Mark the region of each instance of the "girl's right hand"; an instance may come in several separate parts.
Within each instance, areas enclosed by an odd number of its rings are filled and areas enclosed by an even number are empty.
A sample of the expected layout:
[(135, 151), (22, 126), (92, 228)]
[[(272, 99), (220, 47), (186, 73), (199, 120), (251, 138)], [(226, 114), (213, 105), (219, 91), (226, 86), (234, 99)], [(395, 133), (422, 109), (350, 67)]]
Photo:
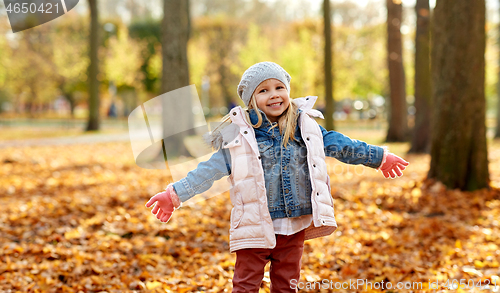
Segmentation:
[(388, 153), (385, 161), (379, 169), (380, 170), (382, 171), (385, 178), (391, 178), (393, 179), (399, 177), (403, 175), (402, 171), (405, 170), (406, 166), (410, 163), (406, 161), (398, 156), (391, 153)]
[(155, 205), (153, 209), (152, 213), (156, 215), (156, 218), (163, 222), (168, 222), (174, 210), (180, 207), (180, 202), (172, 184), (170, 184), (163, 193), (161, 192), (155, 195), (146, 203), (146, 207), (151, 207), (154, 203)]

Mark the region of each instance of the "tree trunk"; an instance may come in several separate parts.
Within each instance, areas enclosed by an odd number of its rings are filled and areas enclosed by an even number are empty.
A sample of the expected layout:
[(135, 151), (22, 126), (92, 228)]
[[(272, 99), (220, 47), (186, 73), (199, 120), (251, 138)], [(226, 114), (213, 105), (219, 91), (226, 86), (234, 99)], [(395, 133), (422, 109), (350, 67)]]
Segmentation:
[(325, 44), (324, 51), (325, 89), (325, 128), (328, 130), (333, 130), (334, 126), (333, 115), (335, 106), (333, 98), (333, 84), (332, 61), (332, 42), (331, 17), (330, 0), (324, 0), (323, 5), (324, 29), (324, 34)]
[[(226, 63), (231, 50), (231, 46), (219, 46), (218, 55), (218, 71), (220, 79), (219, 81), (224, 101), (224, 106), (231, 110), (229, 108), (232, 103), (232, 99), (231, 97), (235, 95), (230, 90), (230, 72), (229, 67)], [(224, 39), (224, 28), (222, 27), (217, 28), (215, 33), (218, 37), (219, 41)]]
[(63, 95), (69, 103), (70, 107), (70, 112), (71, 118), (75, 118), (74, 113), (74, 112), (76, 105), (76, 100), (73, 92), (63, 92)]
[(37, 102), (38, 98), (37, 97), (37, 93), (32, 86), (31, 88), (30, 86), (30, 93), (31, 91), (29, 106), (29, 117), (31, 118), (35, 118), (36, 116), (36, 112), (38, 111), (37, 106)]
[(99, 82), (97, 77), (98, 73), (98, 57), (99, 35), (98, 10), (97, 0), (89, 0), (89, 4), (91, 20), (90, 27), (90, 59), (88, 81), (89, 79), (89, 98), (88, 105), (89, 111), (88, 122), (86, 130), (88, 131), (99, 130), (100, 123), (99, 118), (99, 106), (100, 102), (99, 97)]
[(70, 108), (70, 112), (71, 118), (75, 118), (74, 116), (74, 112), (76, 105), (76, 100), (74, 95), (74, 91), (69, 90), (65, 90), (65, 80), (64, 78), (60, 78), (58, 83), (58, 87), (61, 92), (62, 96), (68, 101)]
[[(164, 0), (164, 15), (162, 25), (162, 59), (163, 63), (161, 85), (162, 93), (166, 93), (189, 85), (189, 72), (187, 54), (187, 46), (189, 35), (190, 18), (189, 13), (189, 1), (185, 0)], [(190, 97), (183, 99), (178, 99), (173, 103), (163, 103), (163, 128), (165, 148), (167, 154), (171, 156), (177, 156), (182, 155), (189, 156), (189, 153), (185, 147), (183, 141), (184, 137), (192, 133), (194, 128), (191, 101)], [(190, 131), (185, 131), (173, 136), (168, 135), (172, 132), (168, 129), (173, 127), (177, 127), (180, 129), (190, 129)]]
[(390, 89), (389, 130), (387, 134), (386, 141), (391, 142), (401, 142), (406, 140), (407, 130), (407, 111), (406, 100), (405, 77), (402, 54), (402, 38), (400, 30), (402, 18), (402, 6), (401, 1), (395, 2), (395, 0), (386, 0), (388, 13), (387, 15), (388, 55), (388, 62)]
[(430, 13), (429, 0), (417, 0), (415, 8), (417, 17), (416, 34), (415, 45), (416, 43), (415, 54), (415, 107), (416, 109), (415, 124), (413, 131), (412, 145), (409, 152), (412, 153), (428, 153), (430, 146), (430, 139), (431, 99), (432, 92), (431, 85), (430, 62)]
[(485, 77), (485, 0), (437, 0), (433, 18), (433, 33), (432, 64), (434, 115), (432, 121), (431, 163), (428, 177), (442, 182), (449, 188), (458, 188), (462, 190), (473, 190), (489, 187), (489, 180), (486, 139), (485, 112), (485, 95), (484, 91)]
[(228, 67), (224, 64), (224, 59), (223, 61), (222, 59), (223, 63), (219, 65), (220, 83), (224, 100), (225, 104), (223, 106), (228, 107), (228, 111), (230, 110), (229, 106), (233, 103), (232, 96), (233, 96), (231, 91), (230, 90), (230, 72)]
[[(497, 106), (496, 121), (496, 125), (495, 138), (500, 138), (500, 56), (498, 60), (499, 66), (498, 72), (497, 89)], [(498, 33), (498, 44), (499, 44), (500, 44), (500, 25), (499, 24)], [(498, 52), (500, 53), (500, 45), (497, 46), (499, 46), (499, 48)]]
[[(497, 82), (497, 105), (496, 122), (496, 129), (495, 133), (494, 138), (500, 138), (500, 66), (499, 68), (498, 79), (499, 79)], [(500, 58), (499, 59), (500, 61)]]

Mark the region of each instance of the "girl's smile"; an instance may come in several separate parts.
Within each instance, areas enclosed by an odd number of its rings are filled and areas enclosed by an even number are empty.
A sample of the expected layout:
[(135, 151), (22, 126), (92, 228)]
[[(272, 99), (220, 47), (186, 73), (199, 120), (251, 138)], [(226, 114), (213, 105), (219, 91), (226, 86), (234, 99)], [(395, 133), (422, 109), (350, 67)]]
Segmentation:
[(282, 105), (282, 102), (276, 102), (278, 103), (274, 103), (267, 106), (274, 108), (280, 108), (278, 107)]
[(262, 110), (266, 115), (268, 119), (272, 122), (277, 122), (279, 118), (288, 107), (290, 102), (289, 94), (284, 84), (280, 81), (276, 79), (269, 79), (264, 81), (255, 89), (254, 94), (258, 108)]

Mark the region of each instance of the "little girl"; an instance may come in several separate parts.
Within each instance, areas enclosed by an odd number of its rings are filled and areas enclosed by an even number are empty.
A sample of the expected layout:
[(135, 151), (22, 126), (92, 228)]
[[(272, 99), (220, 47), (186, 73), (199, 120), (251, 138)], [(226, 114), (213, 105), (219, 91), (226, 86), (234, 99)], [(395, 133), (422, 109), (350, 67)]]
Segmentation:
[(271, 292), (296, 292), (290, 280), (299, 280), (304, 240), (330, 235), (337, 228), (325, 159), (325, 154), (348, 164), (360, 164), (381, 170), (386, 178), (401, 176), (408, 162), (382, 148), (349, 138), (337, 132), (324, 130), (312, 117), (323, 117), (319, 111), (312, 109), (317, 97), (290, 99), (290, 76), (281, 66), (271, 62), (261, 62), (250, 67), (243, 75), (238, 87), (238, 94), (248, 108), (235, 107), (229, 111), (233, 135), (228, 139), (223, 130), (213, 130), (211, 140), (212, 144), (218, 151), (207, 161), (201, 163), (184, 178), (168, 186), (165, 191), (157, 194), (148, 201), (146, 208), (156, 203), (152, 211), (160, 221), (167, 222), (176, 208), (192, 197), (209, 189), (214, 181), (228, 175), (231, 185), (230, 196), (232, 204), (230, 231), (230, 252), (237, 252), (233, 282), (233, 292), (258, 292), (263, 278), (265, 265), (270, 261)]

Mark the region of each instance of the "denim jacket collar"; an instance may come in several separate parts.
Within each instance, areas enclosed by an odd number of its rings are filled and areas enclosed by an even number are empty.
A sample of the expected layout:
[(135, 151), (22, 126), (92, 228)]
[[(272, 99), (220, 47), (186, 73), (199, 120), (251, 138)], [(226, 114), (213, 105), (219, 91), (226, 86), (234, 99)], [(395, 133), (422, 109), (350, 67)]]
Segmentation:
[[(262, 122), (261, 126), (258, 128), (266, 128), (263, 130), (266, 130), (274, 125), (269, 120), (266, 115), (261, 109), (257, 109), (261, 114), (263, 119)], [(250, 122), (255, 125), (258, 121), (258, 118), (256, 110), (252, 108), (247, 110), (249, 112)]]

